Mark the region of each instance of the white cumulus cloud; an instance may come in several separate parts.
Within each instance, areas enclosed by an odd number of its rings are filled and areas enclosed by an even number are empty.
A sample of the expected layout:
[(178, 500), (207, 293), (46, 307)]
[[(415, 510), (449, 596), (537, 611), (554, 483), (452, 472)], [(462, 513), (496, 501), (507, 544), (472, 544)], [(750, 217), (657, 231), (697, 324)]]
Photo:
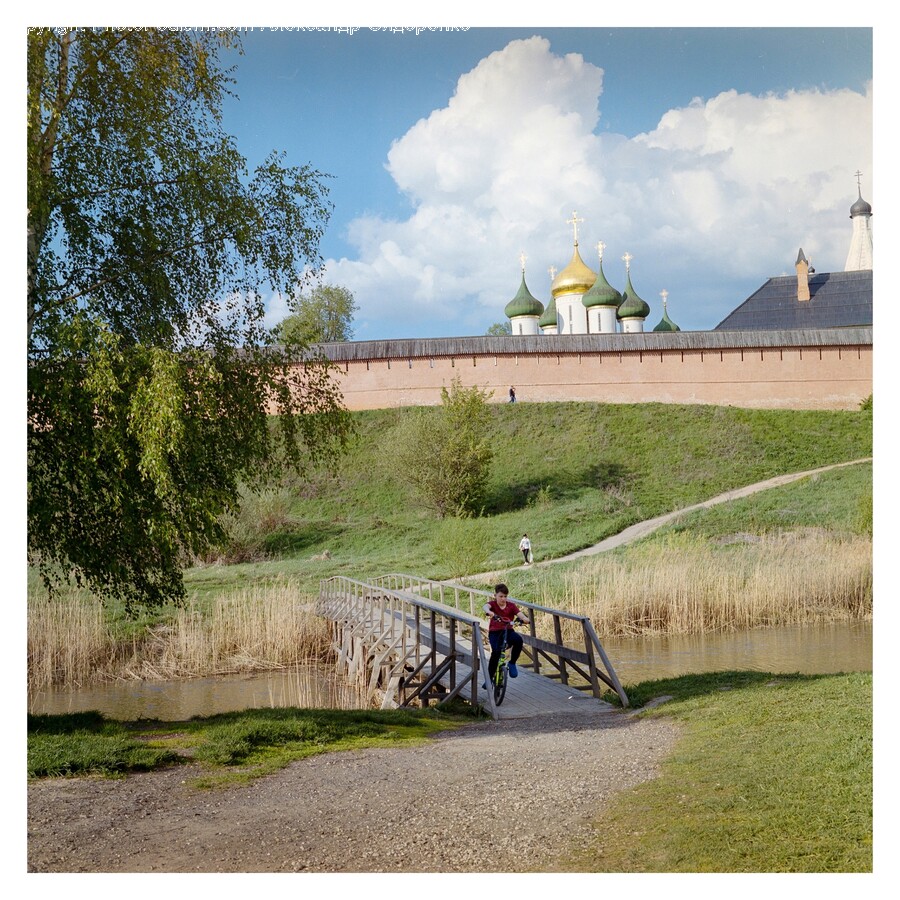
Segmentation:
[(578, 211), (580, 254), (596, 270), (596, 242), (605, 241), (604, 272), (617, 287), (624, 283), (623, 253), (633, 253), (632, 274), (635, 288), (654, 309), (649, 328), (660, 318), (659, 290), (668, 289), (670, 314), (684, 328), (711, 328), (766, 278), (790, 269), (801, 246), (820, 271), (841, 270), (849, 242), (848, 208), (855, 198), (854, 170), (872, 171), (872, 97), (849, 91), (798, 91), (760, 97), (729, 91), (666, 113), (652, 132), (632, 137), (597, 133), (604, 72), (577, 54), (554, 55), (547, 40), (538, 36), (511, 43), (460, 77), (453, 97), (393, 143), (385, 166), (415, 210), (405, 221), (364, 216), (351, 223), (348, 238), (357, 251), (355, 259), (328, 260), (327, 279), (353, 289), (359, 306), (357, 337), (484, 333), (519, 288), (519, 252), (525, 251), (528, 286), (545, 304), (549, 299), (549, 266), (564, 267), (572, 253), (572, 212)]

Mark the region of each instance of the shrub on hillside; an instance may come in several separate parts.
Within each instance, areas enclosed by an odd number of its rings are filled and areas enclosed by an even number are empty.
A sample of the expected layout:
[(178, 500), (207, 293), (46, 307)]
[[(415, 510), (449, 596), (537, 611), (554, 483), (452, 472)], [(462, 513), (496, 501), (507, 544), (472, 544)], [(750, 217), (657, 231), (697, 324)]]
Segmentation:
[(425, 505), (443, 518), (450, 516), (466, 517), (478, 514), (483, 507), (493, 454), (490, 439), (490, 413), (487, 402), (491, 394), (476, 387), (462, 388), (460, 378), (452, 380), (450, 389), (441, 388), (442, 404), (440, 410), (412, 410), (402, 420), (396, 439), (396, 457), (400, 467), (399, 474), (416, 489)]

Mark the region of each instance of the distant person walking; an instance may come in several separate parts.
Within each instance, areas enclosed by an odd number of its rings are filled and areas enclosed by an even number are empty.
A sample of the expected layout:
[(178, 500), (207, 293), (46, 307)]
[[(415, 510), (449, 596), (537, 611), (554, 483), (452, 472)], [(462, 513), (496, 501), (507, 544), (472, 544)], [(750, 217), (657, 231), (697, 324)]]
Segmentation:
[(515, 389), (512, 385), (509, 390), (509, 403), (516, 403), (516, 396)]
[(531, 551), (531, 543), (526, 532), (520, 541), (519, 548), (523, 554), (525, 564), (529, 564), (534, 560)]

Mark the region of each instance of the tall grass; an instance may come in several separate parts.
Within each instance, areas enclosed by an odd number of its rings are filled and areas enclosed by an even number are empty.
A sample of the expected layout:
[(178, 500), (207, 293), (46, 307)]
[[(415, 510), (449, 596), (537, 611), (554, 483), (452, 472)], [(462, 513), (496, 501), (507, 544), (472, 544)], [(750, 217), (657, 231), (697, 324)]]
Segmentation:
[(872, 540), (858, 535), (837, 536), (811, 529), (790, 533), (752, 536), (752, 543), (738, 542), (722, 546), (685, 535), (671, 535), (664, 541), (650, 541), (625, 553), (598, 555), (564, 571), (537, 570), (532, 590), (541, 604), (562, 607), (590, 617), (600, 635), (662, 634), (686, 634), (768, 626), (842, 621), (872, 617)]
[(33, 691), (57, 684), (79, 684), (91, 681), (135, 678), (152, 680), (262, 670), (298, 665), (327, 657), (329, 642), (328, 627), (299, 596), (290, 582), (250, 588), (203, 604), (191, 603), (175, 613), (168, 622), (144, 627), (127, 638), (115, 637), (107, 623), (101, 602), (74, 589), (52, 601), (33, 595), (29, 598), (28, 621), (28, 682)]
[(114, 670), (118, 653), (117, 644), (113, 638), (102, 605), (93, 597), (73, 588), (65, 594), (51, 599), (29, 593), (27, 619), (28, 684), (33, 689), (40, 689), (56, 683), (80, 684), (92, 679), (94, 672)]

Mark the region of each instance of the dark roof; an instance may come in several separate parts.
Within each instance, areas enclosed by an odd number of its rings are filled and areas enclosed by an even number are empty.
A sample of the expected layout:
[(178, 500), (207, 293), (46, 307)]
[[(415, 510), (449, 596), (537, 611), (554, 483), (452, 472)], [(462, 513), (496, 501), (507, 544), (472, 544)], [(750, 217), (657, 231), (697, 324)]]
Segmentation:
[(771, 330), (820, 329), (873, 324), (873, 270), (813, 274), (808, 278), (810, 301), (797, 301), (797, 275), (771, 278), (713, 329), (716, 330)]
[(311, 348), (334, 362), (359, 360), (431, 358), (476, 355), (561, 354), (679, 350), (687, 351), (808, 347), (855, 347), (872, 345), (872, 326), (855, 328), (835, 328), (775, 331), (702, 331), (652, 332), (576, 335), (499, 335), (444, 338), (406, 338), (321, 344)]

